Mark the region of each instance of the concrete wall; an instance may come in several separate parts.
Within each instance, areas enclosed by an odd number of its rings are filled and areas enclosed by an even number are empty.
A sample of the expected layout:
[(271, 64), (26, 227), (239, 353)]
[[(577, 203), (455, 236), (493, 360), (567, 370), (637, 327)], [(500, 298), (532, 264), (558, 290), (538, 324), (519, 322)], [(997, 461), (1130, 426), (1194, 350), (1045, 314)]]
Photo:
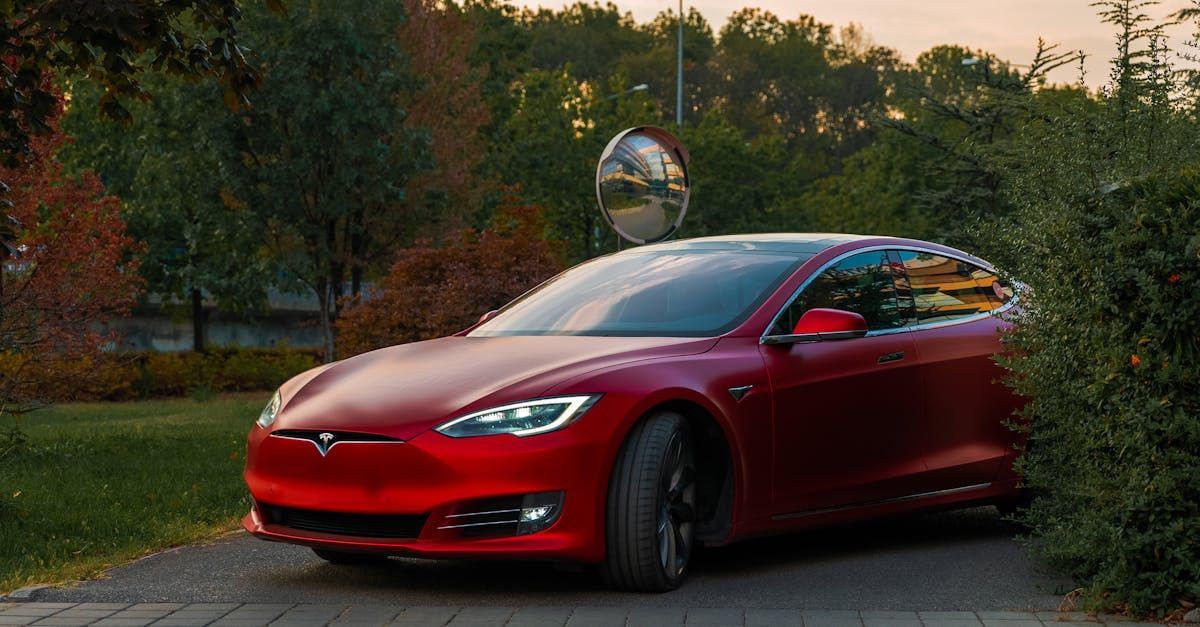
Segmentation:
[[(274, 312), (267, 315), (239, 317), (217, 312), (210, 312), (207, 328), (207, 345), (211, 347), (229, 346), (248, 347), (270, 347), (284, 345), (297, 348), (319, 348), (321, 344), (320, 329), (316, 315), (296, 312)], [(115, 347), (119, 350), (172, 352), (189, 351), (193, 348), (192, 323), (185, 317), (175, 319), (161, 311), (141, 310), (126, 318), (114, 320), (107, 326), (107, 330), (116, 331), (121, 338)]]
[[(286, 293), (271, 289), (267, 296), (267, 311), (240, 315), (217, 311), (213, 302), (206, 299), (206, 345), (212, 347), (265, 347), (286, 346), (298, 348), (318, 348), (322, 347), (318, 308), (315, 295)], [(160, 296), (152, 294), (127, 317), (111, 321), (103, 330), (116, 332), (120, 339), (113, 348), (117, 350), (175, 352), (193, 350), (193, 340), (190, 307), (180, 302), (165, 303)]]

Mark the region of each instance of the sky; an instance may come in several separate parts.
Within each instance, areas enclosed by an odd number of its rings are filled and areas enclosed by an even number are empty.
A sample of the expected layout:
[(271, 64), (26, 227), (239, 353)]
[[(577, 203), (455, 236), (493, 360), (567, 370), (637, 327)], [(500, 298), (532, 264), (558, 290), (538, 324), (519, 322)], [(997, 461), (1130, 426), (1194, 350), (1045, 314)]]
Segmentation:
[[(1063, 50), (1082, 50), (1088, 54), (1085, 81), (1094, 89), (1108, 81), (1107, 61), (1113, 55), (1112, 27), (1099, 21), (1088, 0), (686, 0), (685, 7), (696, 7), (718, 30), (730, 13), (744, 6), (759, 6), (789, 20), (804, 13), (837, 27), (853, 22), (860, 24), (876, 43), (897, 49), (910, 62), (922, 51), (939, 44), (960, 44), (989, 51), (1010, 62), (1028, 64), (1033, 56), (1039, 36), (1051, 43), (1060, 43)], [(631, 12), (638, 21), (647, 21), (662, 10), (678, 6), (678, 0), (614, 0), (622, 10)], [(1154, 16), (1164, 16), (1182, 8), (1196, 5), (1197, 0), (1164, 0), (1148, 12)], [(1078, 67), (1063, 68), (1050, 76), (1054, 82), (1078, 82)], [(1193, 35), (1190, 28), (1179, 27), (1168, 31), (1177, 50)], [(518, 5), (560, 7), (564, 2), (516, 0)]]

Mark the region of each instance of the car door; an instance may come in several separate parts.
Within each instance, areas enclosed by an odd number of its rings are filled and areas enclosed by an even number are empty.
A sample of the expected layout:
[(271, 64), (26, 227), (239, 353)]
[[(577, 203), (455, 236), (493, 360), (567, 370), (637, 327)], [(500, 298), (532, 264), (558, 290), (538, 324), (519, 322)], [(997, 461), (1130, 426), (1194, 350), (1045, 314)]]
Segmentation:
[(1017, 398), (999, 381), (1005, 374), (992, 357), (1001, 349), (998, 329), (1008, 323), (991, 313), (1006, 306), (1013, 298), (1012, 290), (1001, 278), (975, 264), (931, 251), (897, 250), (893, 259), (903, 269), (912, 297), (915, 316), (911, 334), (920, 357), (925, 458), (929, 471), (929, 483), (931, 490), (945, 490), (989, 484), (1012, 453), (1016, 435), (1005, 424), (1019, 404)]
[(830, 307), (859, 313), (867, 320), (869, 331), (866, 337), (805, 343), (760, 346), (774, 395), (774, 467), (773, 504), (776, 516), (788, 516), (909, 495), (919, 491), (920, 474), (925, 471), (919, 434), (920, 382), (915, 345), (898, 305), (892, 267), (886, 249), (851, 254), (821, 269), (778, 316), (768, 334), (789, 334), (805, 310)]

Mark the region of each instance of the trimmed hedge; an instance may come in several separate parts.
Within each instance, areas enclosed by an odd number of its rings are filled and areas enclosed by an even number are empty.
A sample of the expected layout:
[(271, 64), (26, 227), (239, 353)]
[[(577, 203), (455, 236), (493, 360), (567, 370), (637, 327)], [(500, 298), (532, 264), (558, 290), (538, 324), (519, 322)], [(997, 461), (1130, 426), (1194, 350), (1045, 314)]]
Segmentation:
[(32, 389), (37, 400), (49, 402), (108, 401), (172, 397), (230, 391), (270, 391), (294, 375), (321, 364), (319, 351), (292, 349), (229, 349), (213, 349), (206, 353), (161, 353), (157, 352), (111, 353), (82, 357), (68, 362), (32, 360), (18, 354), (0, 354), (0, 378), (19, 378), (28, 389)]

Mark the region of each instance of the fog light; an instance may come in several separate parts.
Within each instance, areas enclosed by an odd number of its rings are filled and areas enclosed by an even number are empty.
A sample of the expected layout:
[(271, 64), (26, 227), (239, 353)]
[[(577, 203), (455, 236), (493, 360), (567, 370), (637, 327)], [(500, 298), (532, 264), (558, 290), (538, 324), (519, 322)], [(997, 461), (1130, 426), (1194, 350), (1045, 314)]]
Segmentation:
[(563, 498), (563, 492), (549, 492), (526, 495), (523, 499), (517, 532), (518, 535), (531, 534), (542, 530), (553, 524), (557, 519), (561, 510)]
[(545, 505), (531, 508), (523, 508), (521, 512), (521, 522), (533, 522), (538, 521), (546, 517), (553, 509), (553, 505)]

